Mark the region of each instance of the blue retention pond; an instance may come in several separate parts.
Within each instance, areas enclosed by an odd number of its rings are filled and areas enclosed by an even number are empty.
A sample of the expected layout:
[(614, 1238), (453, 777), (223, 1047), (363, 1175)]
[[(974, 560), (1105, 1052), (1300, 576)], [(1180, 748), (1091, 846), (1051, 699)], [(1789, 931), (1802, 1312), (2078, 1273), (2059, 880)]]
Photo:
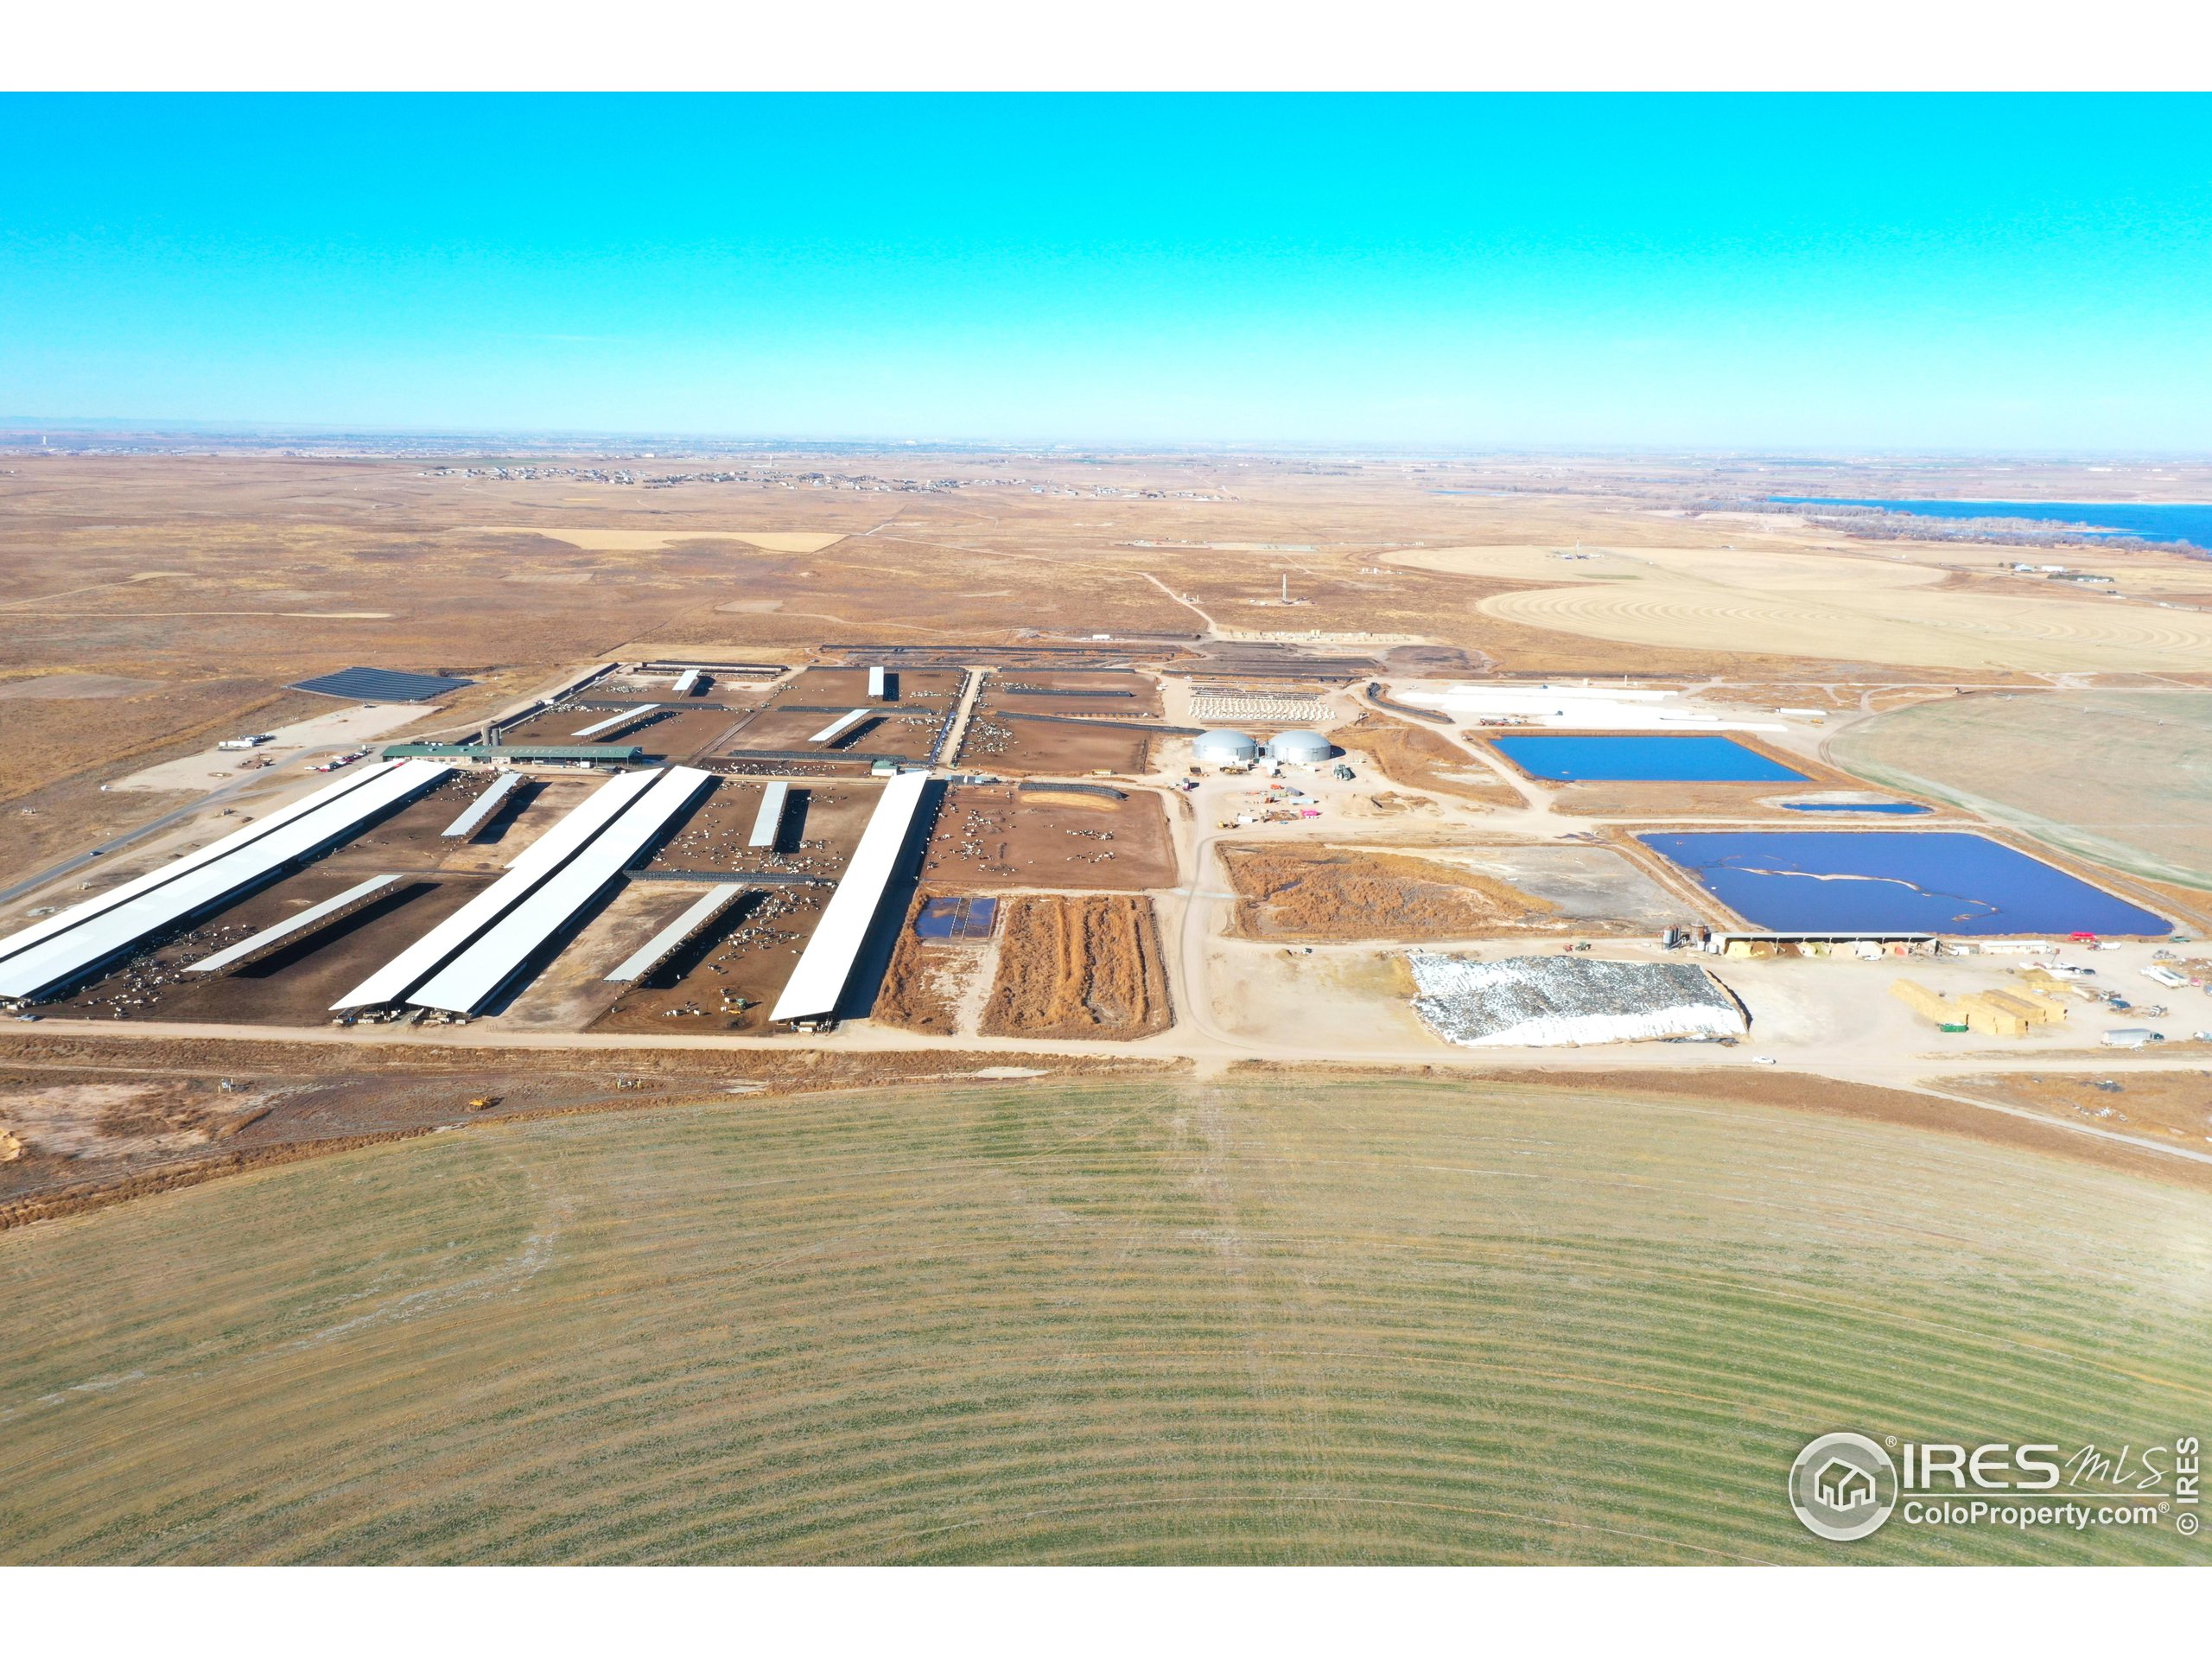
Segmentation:
[(1790, 782), (1808, 781), (1805, 776), (1726, 736), (1700, 734), (1630, 735), (1548, 734), (1494, 737), (1493, 745), (1530, 776), (1557, 781)]
[(1933, 809), (1914, 803), (1889, 801), (1875, 803), (1821, 802), (1783, 803), (1784, 810), (1804, 812), (1868, 813), (1897, 816), (1914, 816), (1929, 813)]
[(1718, 899), (1754, 925), (1776, 931), (1834, 933), (1922, 931), (1980, 936), (2086, 933), (2164, 936), (2172, 931), (2165, 920), (2055, 868), (1984, 836), (1966, 832), (1802, 831), (1646, 834), (1638, 839), (1688, 870)]

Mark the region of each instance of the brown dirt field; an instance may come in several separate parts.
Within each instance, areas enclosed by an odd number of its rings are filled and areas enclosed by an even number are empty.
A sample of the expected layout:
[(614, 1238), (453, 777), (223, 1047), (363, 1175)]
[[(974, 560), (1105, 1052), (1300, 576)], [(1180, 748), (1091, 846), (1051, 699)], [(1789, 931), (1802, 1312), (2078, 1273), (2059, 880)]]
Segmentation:
[[(1107, 671), (1058, 671), (1010, 669), (992, 676), (986, 683), (982, 707), (1002, 707), (1018, 711), (1077, 715), (1116, 715), (1160, 716), (1164, 706), (1158, 683), (1147, 674)], [(1052, 696), (1054, 690), (1077, 692), (1096, 690), (1130, 692), (1128, 696)], [(1017, 691), (1014, 687), (1037, 688), (1033, 691)]]
[(2196, 1071), (2086, 1072), (2069, 1075), (2013, 1074), (1944, 1080), (1959, 1092), (2028, 1109), (2060, 1120), (2086, 1122), (2140, 1136), (2171, 1140), (2203, 1149), (2212, 1141), (2212, 1051), (2206, 1052), (2204, 1070)]
[(772, 707), (790, 704), (880, 708), (887, 710), (918, 703), (922, 710), (942, 713), (957, 701), (965, 679), (959, 670), (892, 668), (891, 679), (898, 696), (894, 701), (878, 704), (868, 696), (868, 671), (866, 667), (808, 666), (778, 688), (769, 702)]
[[(575, 1112), (634, 1109), (741, 1093), (771, 1097), (855, 1087), (955, 1079), (1007, 1065), (1051, 1076), (1173, 1077), (1189, 1071), (1186, 1061), (1017, 1053), (840, 1054), (804, 1048), (720, 1052), (675, 1050), (594, 1052), (588, 1065), (558, 1051), (474, 1052), (426, 1046), (102, 1042), (96, 1039), (0, 1039), (0, 1129), (22, 1135), (24, 1155), (0, 1166), (0, 1230), (290, 1160), (445, 1128)], [(486, 1096), (499, 1103), (477, 1112), (467, 1102)]]
[(1016, 775), (1082, 776), (1102, 771), (1122, 776), (1139, 775), (1149, 769), (1151, 739), (1141, 728), (1124, 733), (1100, 726), (1077, 726), (1033, 721), (997, 721), (978, 709), (967, 726), (958, 765)]
[(835, 714), (772, 705), (748, 717), (716, 743), (714, 753), (728, 756), (746, 750), (819, 751), (823, 760), (835, 760), (845, 754), (888, 754), (915, 760), (927, 759), (950, 705), (908, 703), (886, 704), (834, 747), (815, 745), (810, 740), (838, 718)]
[(1460, 938), (1497, 932), (1557, 933), (1566, 923), (1554, 905), (1470, 869), (1402, 854), (1320, 845), (1224, 846), (1221, 854), (1238, 899), (1233, 927), (1242, 937), (1274, 940), (1423, 939)]
[(1122, 801), (1071, 794), (1023, 793), (1005, 785), (956, 785), (950, 787), (925, 855), (924, 877), (964, 891), (1024, 887), (1084, 889), (1142, 890), (1172, 887), (1177, 877), (1172, 837), (1162, 798), (1150, 791), (1131, 791)]
[(1489, 773), (1482, 763), (1444, 736), (1370, 709), (1326, 734), (1357, 767), (1363, 760), (1401, 785), (1491, 806), (1517, 807), (1522, 799), (1506, 782)]
[(982, 1025), (986, 1034), (1060, 1038), (1135, 1039), (1166, 1029), (1173, 1019), (1154, 913), (1148, 899), (1033, 897), (1013, 898), (1001, 910), (1003, 937), (999, 969)]

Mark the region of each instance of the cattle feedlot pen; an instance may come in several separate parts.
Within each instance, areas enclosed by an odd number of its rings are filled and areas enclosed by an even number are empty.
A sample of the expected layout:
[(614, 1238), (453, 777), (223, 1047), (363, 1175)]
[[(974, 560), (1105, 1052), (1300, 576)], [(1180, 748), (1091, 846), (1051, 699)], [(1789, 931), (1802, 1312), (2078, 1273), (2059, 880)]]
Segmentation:
[(464, 1014), (474, 1013), (510, 982), (538, 949), (641, 853), (669, 821), (711, 782), (712, 774), (686, 767), (671, 768), (582, 850), (487, 931), (420, 989), (407, 996), (410, 1005)]
[(505, 874), (331, 1007), (335, 1011), (397, 1002), (493, 922), (525, 897), (659, 775), (656, 770), (647, 770), (620, 776), (604, 785), (549, 830), (510, 865)]

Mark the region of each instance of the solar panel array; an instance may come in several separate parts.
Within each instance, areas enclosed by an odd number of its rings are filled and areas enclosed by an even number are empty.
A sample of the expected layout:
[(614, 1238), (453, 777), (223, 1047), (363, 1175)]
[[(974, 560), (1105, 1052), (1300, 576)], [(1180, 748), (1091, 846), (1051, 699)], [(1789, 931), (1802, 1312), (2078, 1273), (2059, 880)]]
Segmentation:
[(290, 863), (349, 839), (374, 817), (429, 789), (451, 770), (442, 764), (414, 760), (372, 767), (344, 791), (324, 791), (276, 817), (283, 822), (249, 839), (232, 838), (133, 884), (139, 891), (115, 903), (121, 889), (0, 943), (0, 997), (27, 998), (51, 992), (81, 979), (146, 937), (178, 924), (281, 871)]
[(354, 666), (296, 683), (287, 688), (345, 699), (380, 702), (412, 702), (430, 701), (455, 693), (476, 683), (472, 680), (364, 666)]

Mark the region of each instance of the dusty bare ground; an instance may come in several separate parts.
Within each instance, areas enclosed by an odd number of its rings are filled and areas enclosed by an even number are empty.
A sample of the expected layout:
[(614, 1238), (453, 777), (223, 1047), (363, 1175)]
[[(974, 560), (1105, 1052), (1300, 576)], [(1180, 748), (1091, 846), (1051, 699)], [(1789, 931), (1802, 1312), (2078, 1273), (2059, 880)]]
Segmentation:
[(1145, 791), (1129, 791), (1122, 800), (1077, 793), (1020, 792), (1010, 785), (955, 785), (949, 789), (928, 847), (925, 875), (963, 890), (1023, 886), (1083, 889), (1154, 889), (1170, 886), (1177, 877), (1174, 854), (1161, 796)]
[(2208, 1069), (2199, 1072), (2147, 1071), (2100, 1077), (2094, 1072), (2064, 1075), (2024, 1074), (1946, 1079), (1946, 1085), (1963, 1093), (2027, 1109), (2060, 1120), (2091, 1123), (2139, 1135), (2152, 1135), (2202, 1147), (2212, 1141), (2212, 1057), (2208, 1057)]
[(1221, 852), (1238, 899), (1234, 927), (1243, 937), (1275, 940), (1461, 938), (1496, 931), (1555, 932), (1566, 921), (1557, 906), (1474, 870), (1404, 854), (1324, 846), (1278, 844), (1226, 847)]
[(1508, 784), (1489, 773), (1481, 762), (1440, 734), (1370, 710), (1327, 734), (1332, 742), (1348, 751), (1363, 751), (1395, 783), (1492, 806), (1516, 807), (1522, 802)]
[(501, 1052), (493, 1061), (480, 1052), (410, 1047), (401, 1053), (373, 1046), (206, 1043), (131, 1044), (12, 1035), (0, 1041), (0, 1134), (17, 1141), (18, 1155), (0, 1162), (0, 1229), (269, 1164), (477, 1122), (710, 1099), (732, 1093), (771, 1096), (870, 1085), (955, 1079), (1009, 1065), (1043, 1075), (1178, 1076), (1188, 1070), (1185, 1061), (1014, 1053), (841, 1054), (810, 1049), (709, 1052), (667, 1048), (594, 1054), (588, 1069), (558, 1051)]
[[(2188, 1187), (2212, 1192), (2212, 1167), (1986, 1110), (1936, 1095), (1780, 1071), (1759, 1072), (1718, 1069), (1607, 1072), (1605, 1087), (1624, 1093), (1734, 1102), (1884, 1122), (2030, 1151)], [(1470, 1071), (1447, 1068), (1252, 1060), (1231, 1063), (1230, 1075), (1294, 1077), (1311, 1083), (1364, 1077), (1435, 1077), (1472, 1085), (1505, 1084), (1532, 1092), (1573, 1093), (1587, 1081), (1536, 1071)], [(2016, 1080), (2007, 1077), (1945, 1078), (1941, 1086), (1986, 1099), (2017, 1104), (2006, 1092)]]
[(924, 941), (914, 931), (914, 922), (926, 901), (944, 894), (941, 889), (925, 887), (918, 890), (903, 923), (870, 1018), (909, 1030), (949, 1035), (956, 1030), (960, 997), (979, 950), (976, 944)]
[(1013, 899), (1001, 912), (1004, 938), (999, 971), (982, 1024), (985, 1034), (1063, 1038), (1137, 1038), (1166, 1029), (1173, 1017), (1153, 906), (1144, 898), (1033, 896)]

